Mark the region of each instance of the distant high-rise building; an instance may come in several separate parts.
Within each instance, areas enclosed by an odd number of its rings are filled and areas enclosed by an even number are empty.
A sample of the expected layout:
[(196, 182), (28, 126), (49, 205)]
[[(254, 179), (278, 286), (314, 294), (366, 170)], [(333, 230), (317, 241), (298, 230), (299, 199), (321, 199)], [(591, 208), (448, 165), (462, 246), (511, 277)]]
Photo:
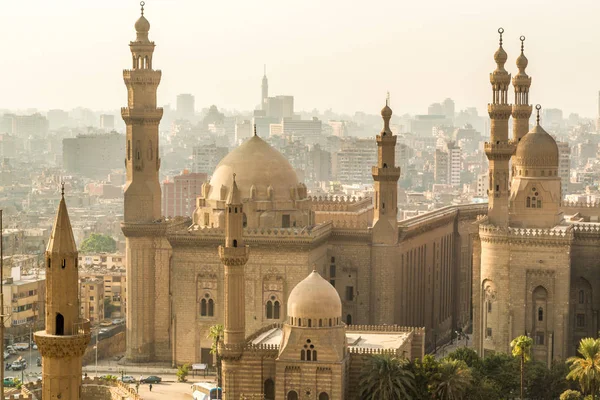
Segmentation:
[(199, 173), (212, 174), (221, 159), (228, 154), (229, 149), (226, 147), (221, 147), (214, 144), (195, 146), (193, 149), (192, 160), (194, 173)]
[(477, 175), (477, 187), (476, 189), (477, 197), (483, 198), (487, 198), (488, 194), (489, 184), (489, 176), (487, 172), (485, 172)]
[(63, 167), (66, 172), (90, 178), (105, 178), (113, 169), (123, 169), (123, 161), (116, 156), (125, 152), (125, 136), (115, 133), (110, 134), (88, 135), (79, 135), (75, 138), (69, 138), (63, 139)]
[(343, 183), (348, 183), (352, 184), (369, 182), (372, 178), (372, 173), (371, 166), (377, 164), (377, 148), (373, 147), (371, 138), (360, 139), (352, 138), (342, 142), (341, 149), (332, 155), (332, 173), (335, 179)]
[(455, 112), (455, 104), (453, 100), (449, 98), (446, 98), (442, 104), (443, 113), (446, 117), (447, 118), (451, 120), (454, 118)]
[(559, 153), (559, 175), (561, 179), (561, 194), (563, 199), (567, 193), (568, 195), (570, 180), (570, 156), (571, 152), (569, 144), (566, 142), (557, 142)]
[(449, 153), (441, 149), (436, 149), (434, 156), (434, 182), (437, 184), (449, 184), (448, 177), (449, 173), (448, 169), (449, 165)]
[(195, 99), (193, 95), (189, 94), (181, 94), (177, 96), (177, 117), (184, 119), (190, 119), (194, 117), (195, 113)]
[(164, 181), (162, 187), (162, 205), (163, 215), (167, 217), (184, 216), (188, 217), (192, 215), (196, 207), (195, 201), (197, 196), (201, 194), (202, 184), (207, 181), (207, 173), (191, 173), (187, 170), (184, 170), (181, 175), (174, 177), (172, 181)]
[(271, 117), (280, 119), (283, 118), (292, 118), (294, 114), (294, 96), (287, 96), (281, 95), (274, 97), (268, 97), (267, 100), (267, 110), (266, 108), (267, 117)]
[(444, 115), (444, 110), (441, 103), (432, 103), (428, 108), (428, 115)]
[(264, 67), (264, 72), (262, 80), (261, 89), (261, 110), (262, 110), (266, 111), (267, 107), (268, 93), (268, 80), (266, 74), (266, 64)]
[(238, 143), (252, 136), (253, 132), (253, 129), (252, 124), (250, 120), (244, 120), (240, 122), (236, 122), (235, 127), (235, 142)]
[(114, 115), (108, 114), (104, 114), (100, 115), (100, 126), (102, 129), (109, 130), (113, 130), (115, 125), (115, 119)]
[(462, 169), (462, 155), (461, 148), (452, 141), (451, 142), (447, 142), (445, 148), (440, 149), (436, 149), (434, 157), (434, 180), (436, 184), (447, 184), (456, 187), (460, 186), (461, 182), (460, 177)]
[(26, 137), (32, 136), (37, 137), (43, 137), (47, 135), (49, 127), (48, 119), (40, 114), (36, 113), (31, 115), (5, 115), (5, 118), (10, 118), (12, 123), (12, 133), (17, 136)]
[(58, 109), (54, 109), (47, 112), (47, 117), (49, 124), (49, 129), (53, 130), (56, 129), (67, 126), (69, 121), (69, 116), (68, 112), (63, 110)]
[(410, 132), (418, 136), (432, 136), (433, 132), (433, 128), (437, 127), (448, 126), (452, 125), (452, 122), (443, 115), (439, 114), (435, 114), (433, 115), (415, 115), (414, 119), (410, 119)]
[(343, 137), (347, 136), (348, 128), (347, 130), (346, 122), (344, 121), (337, 121), (331, 120), (327, 122), (332, 129), (332, 135), (335, 136), (339, 137)]

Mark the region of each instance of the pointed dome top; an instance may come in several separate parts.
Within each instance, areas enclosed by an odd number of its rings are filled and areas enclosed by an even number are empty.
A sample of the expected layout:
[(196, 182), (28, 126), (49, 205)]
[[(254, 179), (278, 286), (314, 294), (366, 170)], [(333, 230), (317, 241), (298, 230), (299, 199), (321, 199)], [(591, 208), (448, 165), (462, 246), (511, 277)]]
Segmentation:
[(504, 64), (506, 63), (507, 59), (507, 54), (503, 48), (502, 45), (502, 34), (504, 33), (504, 29), (499, 27), (498, 32), (500, 36), (499, 43), (499, 47), (497, 51), (496, 51), (494, 55), (494, 59), (497, 65), (497, 69), (500, 70), (504, 70)]
[(335, 288), (317, 272), (313, 270), (306, 278), (296, 285), (289, 295), (288, 302), (288, 315), (295, 318), (321, 319), (340, 318), (342, 314), (342, 307), (340, 298)]
[(227, 199), (226, 204), (231, 205), (233, 205), (242, 204), (240, 192), (237, 185), (236, 180), (236, 175), (237, 174), (233, 173), (233, 181), (231, 189), (229, 192)]
[(516, 64), (519, 70), (519, 74), (523, 75), (527, 75), (526, 74), (525, 70), (528, 64), (528, 60), (524, 54), (524, 46), (525, 36), (521, 36), (520, 38), (521, 42), (521, 54), (517, 57)]
[(525, 167), (536, 168), (558, 168), (559, 160), (559, 154), (558, 147), (554, 138), (543, 129), (540, 124), (540, 111), (541, 107), (538, 103), (536, 107), (537, 113), (536, 124), (518, 143), (515, 155), (515, 165)]
[(64, 197), (64, 185), (63, 183), (62, 196), (59, 205), (58, 210), (53, 228), (46, 251), (53, 253), (76, 253), (77, 250)]

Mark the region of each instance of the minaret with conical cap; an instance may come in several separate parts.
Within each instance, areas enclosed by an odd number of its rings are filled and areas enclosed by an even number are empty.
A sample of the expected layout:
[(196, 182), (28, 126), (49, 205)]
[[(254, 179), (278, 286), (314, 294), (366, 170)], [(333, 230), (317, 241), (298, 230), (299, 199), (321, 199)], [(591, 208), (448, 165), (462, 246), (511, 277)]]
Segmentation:
[(262, 80), (261, 89), (261, 109), (266, 111), (268, 98), (268, 80), (266, 74), (266, 64), (264, 67), (264, 72)]
[[(157, 340), (161, 343), (161, 353), (164, 358), (169, 357), (168, 316), (161, 317), (155, 303), (168, 298), (163, 287), (169, 283), (164, 279), (164, 268), (157, 268), (157, 250), (161, 250), (167, 224), (158, 222), (161, 216), (161, 190), (159, 180), (159, 169), (160, 165), (158, 131), (159, 124), (163, 112), (162, 108), (157, 108), (157, 88), (161, 79), (161, 71), (153, 70), (153, 52), (156, 45), (148, 39), (150, 25), (144, 14), (144, 2), (142, 1), (141, 17), (135, 22), (136, 40), (129, 42), (132, 56), (132, 69), (122, 71), (128, 94), (128, 107), (122, 108), (122, 116), (126, 125), (126, 149), (125, 162), (127, 178), (124, 193), (124, 221), (121, 226), (126, 239), (127, 302), (126, 317), (126, 358), (133, 362), (147, 362), (157, 358)], [(157, 327), (156, 319), (163, 321), (166, 326)], [(163, 304), (160, 311), (169, 306)]]
[(392, 132), (390, 126), (390, 120), (392, 116), (392, 111), (388, 104), (389, 98), (381, 112), (384, 124), (382, 131), (376, 137), (378, 153), (377, 161), (377, 165), (372, 167), (372, 174), (374, 181), (374, 189), (375, 193), (374, 206), (373, 233), (375, 242), (389, 244), (397, 244), (397, 186), (400, 175), (400, 168), (395, 166), (395, 149), (397, 137)]
[(497, 65), (496, 69), (489, 75), (493, 91), (492, 103), (488, 104), (488, 111), (491, 121), (490, 142), (486, 142), (484, 148), (489, 161), (488, 215), (491, 224), (501, 226), (507, 226), (508, 222), (509, 171), (509, 161), (515, 147), (509, 142), (508, 131), (508, 121), (511, 115), (512, 108), (508, 101), (508, 90), (511, 80), (511, 75), (503, 68), (507, 59), (507, 55), (502, 46), (502, 35), (504, 31), (501, 27), (498, 31), (500, 35), (500, 43), (499, 48), (494, 55), (494, 59)]
[(224, 307), (224, 336), (221, 351), (223, 359), (223, 379), (224, 399), (235, 399), (239, 398), (238, 390), (233, 379), (236, 367), (240, 365), (236, 361), (242, 354), (245, 338), (245, 273), (244, 269), (249, 257), (249, 247), (244, 244), (243, 233), (243, 205), (241, 199), (241, 194), (236, 183), (234, 173), (231, 187), (226, 200), (225, 229), (225, 245), (218, 248), (220, 259), (224, 266), (224, 296), (225, 300)]
[(61, 199), (53, 228), (46, 251), (46, 300), (45, 331), (35, 332), (35, 339), (42, 357), (42, 398), (49, 399), (73, 400), (81, 398), (82, 357), (90, 340), (89, 321), (84, 321), (79, 319), (78, 274), (78, 254), (65, 202), (63, 186)]
[(515, 102), (512, 107), (513, 127), (513, 138), (516, 143), (529, 131), (529, 122), (532, 112), (532, 107), (529, 103), (529, 91), (531, 84), (531, 77), (528, 76), (525, 70), (528, 64), (528, 60), (524, 54), (524, 46), (525, 36), (520, 36), (521, 46), (521, 53), (517, 59), (516, 64), (519, 71), (512, 79), (515, 95)]

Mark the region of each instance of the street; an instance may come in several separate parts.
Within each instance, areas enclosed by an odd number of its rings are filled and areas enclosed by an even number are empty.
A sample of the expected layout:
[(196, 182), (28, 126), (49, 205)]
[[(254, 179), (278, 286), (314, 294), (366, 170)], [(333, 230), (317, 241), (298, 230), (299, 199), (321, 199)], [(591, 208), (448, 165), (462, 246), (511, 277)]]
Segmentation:
[[(17, 351), (17, 353), (8, 357), (4, 362), (3, 369), (4, 367), (4, 377), (13, 377), (24, 380), (24, 382), (36, 381), (38, 377), (41, 377), (41, 366), (37, 366), (36, 361), (37, 357), (41, 357), (38, 350), (33, 350), (30, 346), (30, 349), (23, 351)], [(20, 371), (6, 370), (6, 363), (12, 363), (20, 357), (24, 358), (27, 362), (27, 369)]]
[[(170, 399), (175, 400), (192, 399), (191, 382), (178, 383), (176, 382), (165, 382), (167, 383), (153, 384), (152, 387), (152, 391), (149, 390), (149, 385), (145, 384), (139, 386), (139, 393), (144, 400), (159, 400)], [(129, 384), (135, 390), (136, 384)]]

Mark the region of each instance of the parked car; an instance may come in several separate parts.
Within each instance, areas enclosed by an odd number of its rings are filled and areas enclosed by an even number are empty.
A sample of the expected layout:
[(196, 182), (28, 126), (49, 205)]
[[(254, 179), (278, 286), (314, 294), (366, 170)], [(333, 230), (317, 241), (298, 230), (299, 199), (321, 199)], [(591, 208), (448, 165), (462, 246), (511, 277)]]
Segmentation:
[(161, 382), (162, 378), (161, 378), (157, 376), (149, 376), (145, 378), (141, 378), (140, 383), (149, 383), (156, 384)]
[(124, 383), (135, 383), (136, 381), (134, 377), (132, 376), (124, 376), (119, 379), (120, 380)]
[(13, 344), (13, 348), (19, 351), (24, 351), (29, 349), (30, 345), (29, 343), (24, 342), (22, 343), (15, 343)]
[(13, 370), (17, 371), (19, 370), (23, 370), (27, 368), (27, 362), (23, 359), (13, 362), (10, 366), (10, 369)]
[(20, 381), (16, 378), (12, 377), (5, 377), (3, 380), (3, 385), (6, 387), (15, 387), (19, 382)]
[(7, 346), (6, 351), (10, 354), (16, 354), (16, 352), (15, 348), (11, 345), (9, 346)]

